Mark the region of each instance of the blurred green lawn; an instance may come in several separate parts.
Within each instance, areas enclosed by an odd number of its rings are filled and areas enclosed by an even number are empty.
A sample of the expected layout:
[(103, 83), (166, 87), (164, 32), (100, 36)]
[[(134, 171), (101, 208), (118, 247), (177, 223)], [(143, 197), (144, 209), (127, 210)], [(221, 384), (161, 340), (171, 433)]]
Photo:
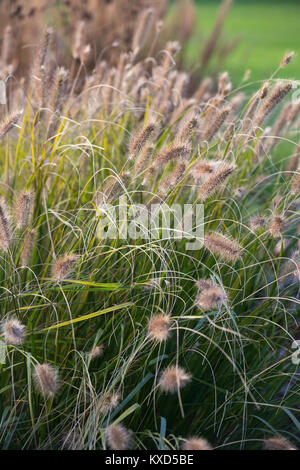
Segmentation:
[[(296, 54), (292, 63), (285, 69), (280, 72), (279, 77), (288, 77), (300, 80), (300, 0), (235, 0), (228, 14), (223, 31), (224, 38), (232, 39), (241, 33), (241, 41), (237, 49), (226, 61), (222, 68), (228, 70), (236, 86), (241, 80), (247, 68), (251, 69), (251, 76), (250, 81), (263, 80), (269, 77), (276, 68), (285, 52), (294, 50)], [(221, 2), (217, 0), (197, 0), (197, 16), (196, 33), (193, 37), (187, 51), (189, 59), (194, 62), (199, 52), (198, 44), (202, 37), (210, 31), (214, 23), (218, 7)]]

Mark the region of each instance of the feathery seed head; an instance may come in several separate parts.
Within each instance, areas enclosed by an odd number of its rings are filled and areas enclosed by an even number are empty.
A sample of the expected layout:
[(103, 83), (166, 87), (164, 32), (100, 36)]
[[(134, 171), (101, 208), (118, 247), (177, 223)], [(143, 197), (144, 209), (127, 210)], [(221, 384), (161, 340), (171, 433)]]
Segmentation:
[(138, 53), (147, 38), (150, 29), (153, 23), (155, 15), (154, 16), (154, 11), (151, 7), (147, 9), (145, 9), (141, 12), (137, 21), (136, 29), (135, 30), (132, 41), (132, 49), (134, 57)]
[(43, 65), (44, 65), (51, 41), (51, 39), (53, 35), (53, 30), (52, 28), (48, 28), (45, 32), (41, 43), (39, 47), (38, 56), (38, 64), (39, 68), (43, 67)]
[(296, 450), (296, 448), (287, 440), (280, 437), (272, 437), (265, 440), (265, 449), (268, 450)]
[(20, 323), (17, 319), (9, 319), (4, 322), (2, 326), (2, 331), (5, 341), (9, 344), (15, 345), (19, 345), (23, 342), (25, 331), (25, 326)]
[(210, 233), (205, 236), (204, 240), (204, 244), (205, 248), (224, 259), (225, 261), (234, 262), (241, 258), (242, 251), (237, 241), (230, 239), (219, 233), (213, 232), (215, 233)]
[(77, 23), (75, 31), (73, 44), (72, 51), (72, 55), (75, 60), (79, 60), (81, 55), (82, 49), (84, 47), (85, 43), (85, 36), (86, 26), (85, 22), (82, 20)]
[(159, 314), (154, 316), (149, 320), (148, 331), (149, 329), (149, 336), (153, 339), (159, 342), (166, 341), (170, 334), (170, 330), (169, 330), (171, 320), (169, 315)]
[(15, 216), (16, 224), (18, 228), (24, 228), (30, 224), (33, 212), (34, 204), (34, 194), (28, 191), (24, 191), (24, 192), (20, 194), (16, 202), (15, 207)]
[(34, 245), (36, 233), (36, 229), (32, 229), (27, 232), (25, 236), (21, 253), (20, 258), (22, 267), (28, 266), (29, 263), (31, 258), (32, 252)]
[(291, 187), (291, 194), (294, 195), (298, 195), (300, 192), (300, 167), (297, 173), (296, 172), (292, 180)]
[(35, 383), (37, 388), (41, 395), (47, 398), (51, 398), (57, 393), (58, 387), (58, 377), (57, 370), (52, 366), (47, 363), (42, 363), (44, 364), (39, 364), (35, 367), (34, 374)]
[(100, 357), (102, 356), (104, 351), (104, 346), (102, 345), (98, 345), (100, 346), (96, 346), (90, 350), (92, 351), (89, 352), (89, 356), (91, 360), (96, 359), (94, 358)]
[(201, 160), (194, 165), (193, 166), (191, 170), (191, 175), (194, 180), (198, 183), (200, 182), (204, 182), (210, 175), (216, 171), (216, 170), (222, 163), (221, 161), (200, 159)]
[(230, 81), (229, 82), (229, 77), (228, 72), (223, 72), (225, 73), (220, 74), (218, 81), (218, 93), (224, 96), (225, 96), (231, 91), (232, 87), (232, 85)]
[(173, 145), (167, 149), (161, 152), (157, 157), (155, 161), (155, 166), (159, 166), (165, 164), (174, 159), (183, 159), (187, 157), (190, 153), (191, 150), (189, 145), (185, 144), (181, 144), (177, 145)]
[(284, 230), (286, 225), (285, 221), (282, 217), (276, 216), (274, 216), (271, 221), (270, 225), (269, 226), (269, 231), (271, 235), (275, 238), (277, 238), (281, 236)]
[(5, 252), (7, 251), (11, 240), (10, 231), (10, 219), (9, 214), (6, 207), (5, 201), (3, 197), (1, 197), (0, 200), (0, 249), (1, 249)]
[(225, 303), (228, 301), (227, 296), (223, 288), (219, 286), (214, 286), (207, 288), (203, 289), (201, 293), (197, 297), (195, 303), (200, 308), (204, 311), (208, 311), (215, 310), (221, 307)]
[(194, 112), (194, 115), (183, 121), (180, 126), (179, 132), (177, 138), (179, 140), (188, 141), (191, 137), (195, 128), (197, 127), (198, 122), (196, 114)]
[(79, 258), (79, 256), (74, 254), (69, 254), (71, 255), (66, 255), (63, 257), (59, 258), (55, 261), (53, 265), (52, 270), (53, 277), (59, 281), (60, 281), (66, 278), (71, 274), (73, 270), (75, 265)]
[(118, 406), (120, 399), (120, 395), (117, 393), (114, 392), (106, 394), (102, 400), (100, 409), (100, 413), (103, 413), (101, 414), (106, 415), (107, 414)]
[(18, 122), (20, 118), (22, 115), (23, 111), (16, 111), (11, 114), (1, 123), (0, 124), (0, 138), (4, 137), (11, 129), (13, 129)]
[(262, 87), (260, 91), (259, 98), (262, 100), (267, 96), (269, 88), (269, 84), (267, 81)]
[(187, 439), (182, 446), (182, 450), (190, 451), (203, 450), (212, 450), (212, 447), (209, 442), (205, 439), (203, 438), (193, 437), (188, 439)]
[(123, 425), (119, 424), (112, 424), (107, 428), (106, 433), (107, 442), (109, 446), (112, 450), (118, 450), (122, 451), (127, 450), (130, 448), (131, 444), (131, 439), (129, 434), (127, 430)]
[(257, 122), (257, 125), (261, 125), (266, 117), (270, 114), (273, 110), (285, 97), (289, 93), (293, 86), (293, 83), (289, 81), (289, 82), (280, 83), (276, 86), (273, 89), (266, 100), (264, 102), (260, 110)]
[(295, 52), (293, 51), (290, 52), (285, 54), (285, 55), (282, 60), (280, 64), (280, 68), (282, 68), (286, 66), (290, 63), (293, 58), (295, 54)]
[(129, 147), (130, 155), (131, 153), (131, 158), (135, 156), (136, 154), (140, 152), (156, 130), (156, 125), (154, 122), (150, 122), (150, 123), (144, 126), (141, 131), (137, 133), (137, 135), (133, 138), (131, 143)]
[(186, 169), (186, 163), (183, 161), (179, 161), (175, 167), (171, 175), (161, 182), (161, 187), (160, 189), (162, 193), (165, 193), (178, 184), (179, 184), (183, 177)]
[(209, 196), (219, 189), (222, 184), (232, 173), (236, 167), (235, 165), (231, 164), (222, 164), (217, 170), (216, 172), (211, 174), (205, 181), (200, 188), (198, 192), (198, 196), (201, 200), (205, 201)]
[(159, 383), (161, 390), (166, 393), (175, 393), (178, 389), (182, 388), (188, 384), (191, 380), (191, 375), (186, 372), (182, 367), (178, 366), (170, 366), (164, 370), (160, 378)]
[(222, 109), (213, 120), (212, 122), (207, 128), (202, 137), (202, 140), (205, 141), (210, 142), (214, 136), (218, 131), (221, 127), (231, 110), (231, 106), (227, 106)]
[(251, 74), (251, 70), (249, 69), (248, 68), (245, 72), (244, 76), (243, 77), (242, 82), (244, 82), (248, 80), (250, 78)]

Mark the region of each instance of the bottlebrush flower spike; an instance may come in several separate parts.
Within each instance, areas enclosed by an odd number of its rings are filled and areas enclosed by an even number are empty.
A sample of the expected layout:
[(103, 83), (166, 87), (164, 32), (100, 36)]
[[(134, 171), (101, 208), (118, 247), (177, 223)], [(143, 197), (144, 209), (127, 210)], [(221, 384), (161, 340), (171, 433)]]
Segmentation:
[(7, 210), (5, 202), (3, 198), (0, 198), (0, 248), (5, 252), (7, 251), (11, 240), (10, 229), (10, 219), (9, 214)]
[(268, 450), (296, 450), (296, 448), (292, 446), (292, 444), (288, 441), (287, 440), (280, 437), (272, 437), (265, 440), (265, 449)]
[(37, 389), (43, 396), (47, 398), (51, 398), (57, 393), (58, 387), (58, 377), (57, 370), (52, 366), (46, 363), (38, 364), (35, 368), (34, 373), (34, 377)]
[(159, 342), (161, 342), (166, 341), (170, 334), (170, 324), (171, 320), (169, 315), (161, 314), (159, 314), (154, 316), (150, 319), (148, 327), (149, 331), (149, 337)]
[(225, 303), (228, 301), (227, 296), (223, 288), (219, 286), (211, 286), (213, 287), (204, 288), (201, 293), (197, 297), (195, 303), (200, 308), (204, 311), (208, 311), (215, 310), (221, 307)]
[(11, 129), (13, 129), (18, 122), (20, 118), (22, 115), (23, 111), (16, 111), (7, 117), (0, 125), (0, 138), (4, 137)]
[(168, 393), (175, 393), (178, 389), (182, 388), (188, 384), (191, 380), (191, 375), (186, 372), (182, 367), (178, 366), (170, 366), (164, 370), (159, 381), (159, 384), (162, 391)]
[(216, 232), (213, 232), (206, 235), (204, 239), (204, 244), (205, 248), (224, 259), (225, 261), (234, 262), (241, 258), (242, 250), (237, 241), (228, 238), (221, 234)]
[(9, 344), (16, 345), (20, 345), (23, 341), (25, 333), (25, 326), (22, 324), (16, 319), (9, 319), (4, 322), (2, 326), (2, 331), (4, 338), (5, 341)]
[(193, 437), (188, 439), (187, 439), (182, 446), (182, 450), (190, 451), (203, 450), (212, 450), (212, 447), (209, 442), (205, 439), (203, 438)]
[(18, 228), (22, 228), (27, 226), (30, 224), (32, 217), (34, 205), (34, 193), (27, 191), (23, 191), (20, 195), (17, 200), (15, 206), (15, 216), (16, 224)]
[(120, 424), (112, 424), (107, 428), (106, 433), (107, 440), (109, 447), (113, 450), (118, 450), (122, 451), (127, 450), (130, 448), (131, 444), (131, 440), (130, 436), (128, 432), (124, 426)]
[(75, 265), (79, 258), (79, 256), (74, 254), (70, 254), (56, 260), (53, 265), (52, 269), (52, 273), (53, 277), (59, 281), (60, 281), (66, 278), (71, 274), (73, 270)]

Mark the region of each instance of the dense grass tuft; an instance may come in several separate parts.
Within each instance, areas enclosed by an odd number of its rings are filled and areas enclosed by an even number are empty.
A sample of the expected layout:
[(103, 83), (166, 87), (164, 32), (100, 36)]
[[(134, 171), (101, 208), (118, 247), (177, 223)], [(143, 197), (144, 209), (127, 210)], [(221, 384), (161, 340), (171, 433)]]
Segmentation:
[[(177, 46), (170, 42), (154, 59), (139, 58), (136, 45), (134, 54), (120, 54), (116, 67), (99, 59), (93, 72), (88, 73), (83, 60), (75, 58), (71, 69), (52, 68), (51, 46), (35, 66), (35, 73), (8, 90), (1, 144), (0, 267), (2, 319), (0, 359), (0, 440), (2, 449), (81, 449), (253, 449), (277, 445), (292, 448), (299, 445), (298, 370), (293, 361), (292, 341), (298, 338), (299, 286), (299, 151), (293, 136), (299, 122), (299, 102), (289, 101), (289, 117), (279, 135), (277, 111), (292, 96), (292, 81), (277, 81), (275, 75), (248, 100), (233, 90), (228, 74), (199, 82), (192, 92), (190, 75), (175, 69)], [(159, 229), (160, 238), (123, 236), (117, 230), (112, 239), (104, 236), (107, 227), (106, 208), (122, 204), (122, 195), (131, 204), (190, 205), (190, 210), (205, 200), (204, 235), (197, 240), (204, 245), (188, 250), (187, 240), (164, 236)], [(82, 39), (77, 57), (88, 47)], [(133, 229), (139, 229), (136, 216), (131, 219)]]

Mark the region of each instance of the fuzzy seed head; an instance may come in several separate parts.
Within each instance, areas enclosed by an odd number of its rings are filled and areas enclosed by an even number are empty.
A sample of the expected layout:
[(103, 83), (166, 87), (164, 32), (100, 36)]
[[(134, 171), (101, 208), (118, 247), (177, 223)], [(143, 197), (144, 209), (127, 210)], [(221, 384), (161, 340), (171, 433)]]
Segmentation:
[(166, 341), (170, 334), (170, 329), (169, 331), (171, 319), (169, 315), (159, 314), (154, 316), (150, 319), (148, 327), (149, 331), (149, 335), (152, 339), (157, 341), (160, 342)]
[(112, 424), (107, 428), (106, 432), (107, 442), (109, 446), (112, 450), (118, 450), (123, 451), (129, 449), (131, 445), (131, 440), (130, 436), (128, 432), (124, 426), (120, 424)]
[(2, 326), (2, 331), (4, 338), (5, 342), (9, 344), (16, 345), (20, 345), (23, 341), (25, 333), (25, 326), (20, 323), (17, 319), (11, 319), (6, 321), (5, 321), (3, 325)]
[(218, 131), (221, 127), (231, 110), (230, 106), (223, 108), (217, 115), (210, 124), (204, 133), (201, 140), (205, 141), (210, 142), (214, 136)]
[(278, 216), (274, 216), (269, 226), (269, 231), (273, 238), (279, 238), (282, 234), (285, 228), (285, 222), (283, 218)]
[(176, 159), (185, 158), (189, 155), (190, 151), (190, 147), (188, 145), (184, 144), (180, 145), (174, 145), (163, 151), (158, 155), (155, 162), (155, 166), (159, 166), (163, 164), (165, 164), (172, 160)]
[(78, 261), (79, 257), (79, 256), (74, 254), (70, 254), (56, 260), (53, 265), (52, 269), (52, 273), (54, 278), (59, 281), (66, 279), (72, 272), (77, 261)]
[(292, 51), (286, 54), (285, 55), (282, 60), (280, 64), (280, 68), (282, 68), (286, 66), (290, 63), (293, 58), (295, 54), (294, 51)]
[(285, 83), (280, 83), (276, 86), (274, 88), (270, 93), (267, 100), (265, 100), (259, 114), (257, 124), (260, 125), (262, 124), (264, 120), (272, 111), (285, 97), (289, 93), (293, 86), (293, 82), (287, 82)]
[(186, 372), (182, 367), (178, 366), (170, 366), (164, 370), (160, 378), (159, 383), (161, 390), (166, 393), (175, 393), (178, 389), (182, 388), (188, 384), (191, 380), (191, 375)]
[(264, 217), (260, 216), (255, 216), (250, 219), (250, 227), (252, 231), (257, 231), (263, 229), (266, 224), (266, 220)]
[(17, 111), (8, 116), (0, 125), (0, 138), (4, 137), (11, 129), (13, 129), (18, 122), (22, 114), (22, 111)]
[(288, 441), (287, 440), (280, 437), (272, 437), (265, 440), (265, 449), (268, 450), (296, 450), (296, 448), (292, 446), (292, 444)]
[(100, 409), (100, 413), (104, 415), (106, 415), (107, 414), (118, 406), (120, 399), (120, 395), (117, 393), (113, 392), (108, 394), (103, 398)]
[(300, 192), (300, 172), (299, 172), (294, 175), (291, 186), (291, 194), (294, 195), (298, 195)]
[(25, 190), (23, 193), (21, 193), (16, 202), (15, 209), (15, 216), (16, 224), (18, 228), (23, 228), (29, 225), (31, 221), (33, 212), (34, 204), (34, 194)]
[(194, 179), (196, 183), (203, 183), (209, 176), (215, 172), (218, 167), (222, 164), (220, 161), (214, 160), (201, 160), (195, 164), (192, 168), (190, 173), (191, 173), (192, 178)]
[(156, 130), (156, 127), (154, 123), (149, 123), (134, 137), (130, 145), (129, 149), (131, 156), (135, 156), (136, 154), (140, 152)]
[(85, 45), (85, 35), (86, 25), (84, 21), (81, 21), (77, 23), (75, 31), (73, 44), (72, 51), (72, 55), (74, 59), (79, 60), (83, 46)]
[(199, 189), (198, 194), (199, 199), (204, 201), (211, 195), (220, 188), (225, 181), (232, 173), (236, 167), (231, 164), (223, 164), (217, 171), (209, 176)]
[(197, 297), (195, 304), (199, 307), (204, 311), (210, 311), (218, 309), (225, 303), (228, 301), (227, 296), (223, 288), (219, 286), (214, 286), (209, 288), (204, 289)]
[(170, 176), (166, 178), (162, 181), (161, 185), (161, 189), (162, 193), (165, 193), (178, 184), (179, 184), (183, 177), (186, 169), (186, 163), (181, 161), (179, 161)]
[(230, 239), (219, 233), (210, 233), (205, 236), (204, 243), (205, 248), (215, 254), (219, 256), (226, 261), (233, 262), (237, 261), (241, 257), (242, 251), (237, 241)]
[(31, 229), (25, 236), (21, 253), (20, 258), (22, 267), (27, 266), (28, 266), (30, 262), (35, 241), (36, 231), (35, 229)]
[(198, 123), (196, 115), (194, 115), (189, 119), (185, 121), (184, 121), (183, 125), (181, 125), (178, 137), (179, 140), (188, 141), (191, 137), (195, 128), (196, 128)]
[(92, 351), (89, 352), (89, 356), (91, 360), (102, 356), (104, 352), (104, 346), (102, 345), (98, 345), (100, 346), (96, 346), (90, 350)]
[(203, 450), (212, 450), (212, 447), (209, 442), (205, 439), (203, 438), (193, 437), (188, 439), (187, 439), (182, 446), (182, 450), (190, 451)]
[(267, 81), (262, 87), (260, 91), (259, 98), (262, 100), (267, 96), (269, 88), (269, 84)]
[(53, 28), (49, 28), (45, 31), (43, 39), (39, 47), (38, 56), (38, 64), (40, 68), (44, 65), (51, 41), (51, 39), (53, 35)]
[(51, 398), (57, 393), (58, 387), (58, 381), (57, 372), (55, 368), (47, 363), (42, 363), (44, 364), (39, 364), (35, 367), (34, 374), (35, 383), (38, 390), (40, 394), (47, 398)]
[(1, 249), (5, 252), (7, 251), (11, 240), (10, 231), (10, 219), (9, 214), (7, 210), (5, 202), (3, 198), (1, 198), (0, 201), (0, 249)]
[(229, 76), (227, 71), (220, 74), (218, 80), (218, 93), (220, 94), (224, 94), (224, 90), (227, 85), (229, 81)]

